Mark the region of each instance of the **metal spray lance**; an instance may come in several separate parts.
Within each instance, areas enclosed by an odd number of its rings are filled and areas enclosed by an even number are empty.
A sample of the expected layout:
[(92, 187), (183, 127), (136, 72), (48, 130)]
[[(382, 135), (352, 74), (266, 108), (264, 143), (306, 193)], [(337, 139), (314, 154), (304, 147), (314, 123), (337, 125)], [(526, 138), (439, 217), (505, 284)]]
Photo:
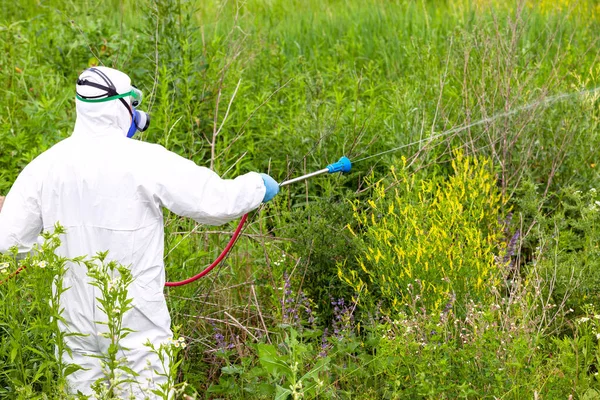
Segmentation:
[[(182, 286), (192, 282), (204, 276), (220, 263), (227, 255), (235, 243), (238, 238), (247, 219), (248, 214), (245, 214), (241, 219), (229, 242), (216, 260), (201, 272), (194, 276), (179, 282), (166, 282), (164, 286), (173, 287)], [(336, 163), (330, 164), (325, 168), (299, 177), (284, 181), (279, 184), (280, 187), (286, 186), (290, 184), (298, 182), (326, 173), (349, 172), (352, 165), (350, 160), (343, 155)]]

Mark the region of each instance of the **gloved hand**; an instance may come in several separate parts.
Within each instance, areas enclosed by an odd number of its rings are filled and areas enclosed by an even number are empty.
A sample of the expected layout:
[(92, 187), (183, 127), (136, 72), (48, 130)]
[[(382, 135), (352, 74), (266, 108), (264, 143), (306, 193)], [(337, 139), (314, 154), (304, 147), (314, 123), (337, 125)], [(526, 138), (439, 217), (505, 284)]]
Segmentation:
[(279, 190), (279, 185), (273, 178), (266, 174), (262, 173), (261, 174), (266, 190), (265, 195), (263, 199), (263, 203), (270, 201), (274, 196), (278, 194)]

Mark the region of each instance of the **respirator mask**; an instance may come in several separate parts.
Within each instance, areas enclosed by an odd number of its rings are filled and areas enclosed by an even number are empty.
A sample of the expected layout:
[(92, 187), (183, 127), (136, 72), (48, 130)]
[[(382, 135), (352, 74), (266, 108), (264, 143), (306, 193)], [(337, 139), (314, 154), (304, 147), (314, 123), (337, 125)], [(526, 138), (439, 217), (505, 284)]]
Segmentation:
[[(81, 101), (91, 103), (97, 103), (115, 100), (119, 100), (127, 109), (131, 117), (131, 124), (127, 134), (128, 139), (133, 137), (137, 131), (143, 132), (148, 129), (150, 122), (150, 116), (145, 112), (136, 110), (136, 107), (141, 104), (143, 96), (141, 91), (134, 86), (126, 93), (118, 93), (114, 84), (103, 72), (95, 68), (89, 68), (88, 71), (93, 72), (100, 76), (107, 85), (103, 85), (83, 79), (77, 79), (77, 85), (91, 86), (106, 92), (96, 96), (86, 96), (76, 93), (76, 98)], [(130, 106), (124, 98), (130, 97)]]

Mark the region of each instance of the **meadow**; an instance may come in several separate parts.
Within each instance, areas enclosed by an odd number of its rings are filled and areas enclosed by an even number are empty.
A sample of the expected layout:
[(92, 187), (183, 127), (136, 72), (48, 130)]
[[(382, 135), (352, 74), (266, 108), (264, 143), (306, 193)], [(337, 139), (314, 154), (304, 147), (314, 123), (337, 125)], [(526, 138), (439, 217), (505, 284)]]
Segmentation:
[[(600, 399), (600, 153), (600, 64), (600, 3), (595, 0), (246, 0), (80, 0), (25, 0), (0, 4), (0, 195), (6, 195), (21, 170), (40, 153), (71, 134), (75, 118), (74, 81), (87, 66), (104, 65), (122, 69), (145, 94), (141, 109), (152, 114), (151, 128), (135, 138), (161, 145), (228, 178), (250, 171), (269, 172), (278, 182), (324, 168), (344, 154), (354, 162), (351, 173), (322, 176), (283, 188), (275, 199), (252, 213), (232, 253), (219, 267), (194, 284), (165, 289), (176, 335), (168, 347), (175, 367), (160, 395), (204, 399)], [(60, 243), (60, 230), (45, 234), (45, 244), (22, 261), (10, 253), (0, 258), (0, 399), (66, 399), (65, 377), (76, 367), (58, 363), (54, 352), (66, 351), (56, 324), (60, 314), (50, 282), (60, 280), (66, 263), (52, 252)], [(168, 281), (178, 281), (199, 272), (219, 255), (238, 223), (205, 227), (165, 211), (165, 262)], [(124, 267), (105, 263), (102, 255), (88, 255), (104, 267), (90, 272), (101, 286), (112, 269)], [(119, 367), (119, 361), (107, 353), (108, 384), (101, 398), (119, 398), (109, 378)], [(22, 264), (30, 266), (13, 280), (6, 278)], [(118, 287), (126, 297), (128, 280)], [(121, 307), (116, 299), (108, 307)]]

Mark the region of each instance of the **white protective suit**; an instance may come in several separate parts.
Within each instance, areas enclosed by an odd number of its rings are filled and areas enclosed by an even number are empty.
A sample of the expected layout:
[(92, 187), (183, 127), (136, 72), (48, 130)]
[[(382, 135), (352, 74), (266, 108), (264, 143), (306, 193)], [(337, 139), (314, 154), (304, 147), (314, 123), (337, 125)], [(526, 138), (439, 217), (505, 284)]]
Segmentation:
[[(200, 223), (214, 225), (223, 224), (258, 207), (266, 192), (261, 174), (252, 172), (231, 180), (223, 180), (215, 173), (167, 150), (161, 146), (130, 139), (125, 136), (132, 120), (127, 109), (119, 100), (96, 103), (87, 103), (76, 100), (77, 118), (73, 134), (36, 158), (22, 171), (6, 198), (0, 217), (0, 253), (17, 244), (21, 252), (28, 252), (36, 241), (41, 230), (52, 230), (57, 221), (66, 228), (58, 254), (70, 258), (109, 250), (109, 259), (130, 267), (135, 280), (128, 290), (135, 307), (125, 314), (123, 326), (136, 331), (125, 338), (120, 345), (131, 350), (123, 352), (130, 368), (139, 373), (138, 384), (128, 388), (135, 398), (154, 397), (147, 388), (165, 381), (156, 374), (165, 372), (156, 355), (143, 345), (148, 340), (158, 345), (171, 339), (170, 318), (163, 293), (165, 274), (163, 261), (164, 243), (163, 206), (179, 215), (189, 217)], [(86, 267), (70, 264), (65, 279), (66, 292), (61, 300), (66, 324), (62, 329), (88, 335), (83, 337), (68, 337), (68, 346), (73, 350), (73, 357), (66, 360), (86, 368), (68, 376), (71, 391), (91, 395), (90, 385), (103, 376), (98, 359), (88, 355), (106, 353), (109, 341), (98, 334), (107, 328), (95, 322), (106, 318), (98, 307), (99, 290), (87, 283)], [(108, 68), (98, 67), (113, 81), (119, 93), (127, 93), (131, 87), (130, 78), (121, 72)], [(103, 94), (98, 88), (77, 85), (78, 93), (88, 96)], [(97, 75), (86, 70), (79, 78), (103, 84)]]

